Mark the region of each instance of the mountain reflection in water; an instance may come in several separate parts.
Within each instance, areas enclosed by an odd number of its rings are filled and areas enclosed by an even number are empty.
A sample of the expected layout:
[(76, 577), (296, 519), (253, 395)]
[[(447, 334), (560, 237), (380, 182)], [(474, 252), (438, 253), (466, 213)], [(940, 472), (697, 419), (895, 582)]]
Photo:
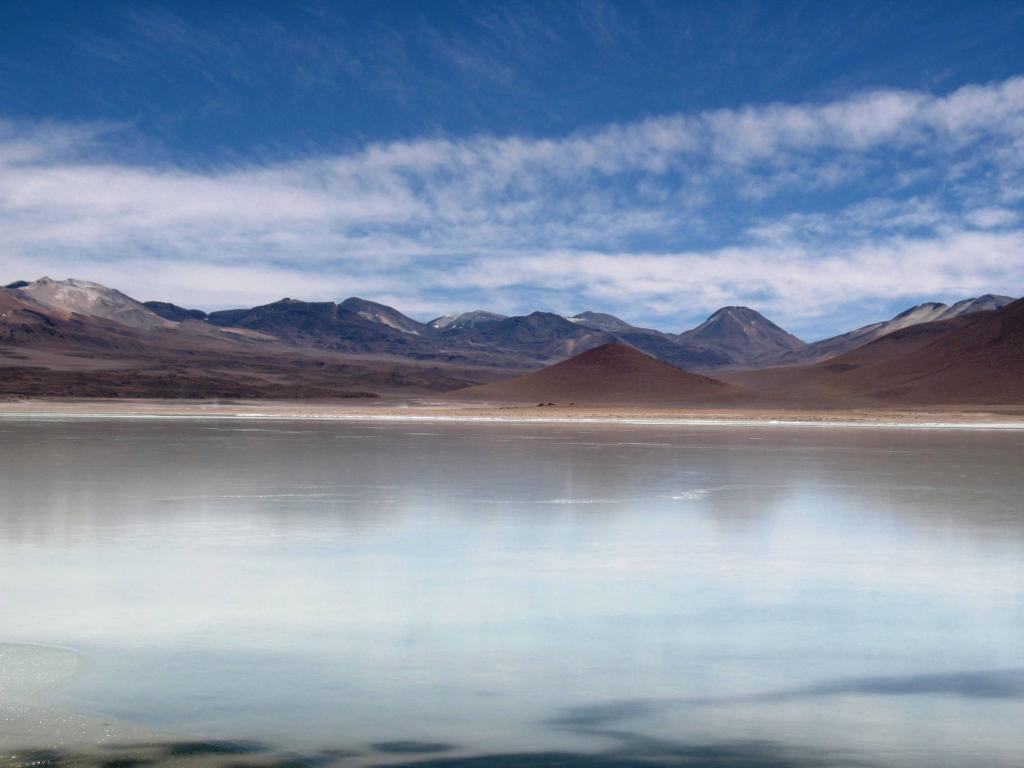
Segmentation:
[(1, 664), (0, 765), (192, 765), (651, 766), (1016, 766), (1024, 763), (1024, 514), (1024, 435), (1013, 432), (767, 427), (327, 423), (318, 421), (30, 419), (0, 419), (0, 546), (0, 641), (27, 650)]

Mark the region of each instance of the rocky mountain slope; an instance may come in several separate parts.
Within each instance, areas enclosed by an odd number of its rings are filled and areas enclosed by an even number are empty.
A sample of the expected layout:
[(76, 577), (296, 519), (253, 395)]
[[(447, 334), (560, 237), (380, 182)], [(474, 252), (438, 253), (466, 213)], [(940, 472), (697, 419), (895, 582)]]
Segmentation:
[(350, 312), (365, 320), (414, 336), (431, 335), (433, 330), (430, 326), (412, 319), (393, 308), (385, 305), (357, 297), (350, 297), (338, 305), (339, 309)]
[(759, 393), (763, 400), (803, 406), (840, 405), (995, 405), (1024, 404), (1024, 300), (1018, 300), (999, 309), (963, 314), (946, 319), (906, 326), (849, 352), (810, 366), (777, 367), (727, 374), (728, 379)]
[(990, 311), (1006, 306), (1014, 300), (1010, 297), (988, 294), (981, 297), (966, 299), (956, 303), (952, 306), (937, 302), (928, 302), (909, 308), (889, 320), (867, 325), (846, 333), (812, 343), (763, 359), (763, 363), (778, 365), (802, 365), (818, 362), (839, 356), (902, 329), (924, 323), (946, 320), (982, 311)]
[(977, 404), (1024, 403), (1024, 300), (1019, 300), (994, 311), (964, 314), (947, 319), (901, 329), (871, 344), (824, 363), (831, 375), (828, 385), (834, 389), (887, 402)]
[(112, 320), (134, 328), (151, 329), (167, 326), (167, 321), (139, 302), (114, 289), (92, 282), (77, 279), (57, 280), (44, 277), (17, 289), (21, 295), (28, 297), (40, 305), (68, 315), (75, 314)]

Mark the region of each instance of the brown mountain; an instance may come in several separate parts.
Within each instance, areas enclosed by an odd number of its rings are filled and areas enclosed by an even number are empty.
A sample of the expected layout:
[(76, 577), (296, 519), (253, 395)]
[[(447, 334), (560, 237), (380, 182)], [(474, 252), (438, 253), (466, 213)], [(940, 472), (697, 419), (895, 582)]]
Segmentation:
[(867, 346), (829, 361), (826, 365), (832, 374), (831, 388), (880, 400), (905, 403), (990, 404), (1024, 403), (1024, 300), (1018, 300), (996, 311), (986, 311), (907, 328), (893, 333)]
[(687, 373), (623, 344), (609, 343), (589, 350), (569, 359), (532, 373), (515, 378), (460, 390), (450, 394), (451, 399), (502, 402), (575, 403), (604, 404), (700, 403), (726, 398), (737, 393), (740, 388), (706, 377)]
[(888, 320), (867, 325), (839, 335), (811, 343), (799, 348), (789, 350), (760, 362), (772, 365), (803, 365), (819, 362), (837, 357), (893, 333), (912, 326), (944, 320), (948, 320), (982, 311), (997, 310), (1013, 302), (1013, 298), (1006, 296), (987, 294), (980, 297), (965, 299), (950, 306), (939, 302), (927, 302), (910, 308)]
[(765, 400), (806, 406), (863, 404), (932, 405), (1024, 404), (1024, 300), (1018, 300), (996, 311), (988, 310), (905, 327), (845, 354), (814, 365), (766, 369), (730, 374), (728, 380), (752, 388)]

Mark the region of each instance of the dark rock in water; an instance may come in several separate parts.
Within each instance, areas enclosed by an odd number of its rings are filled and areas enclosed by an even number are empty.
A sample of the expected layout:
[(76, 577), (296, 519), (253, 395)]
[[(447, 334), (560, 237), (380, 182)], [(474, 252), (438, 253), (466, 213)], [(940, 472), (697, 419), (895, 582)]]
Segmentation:
[(170, 743), (166, 747), (166, 755), (174, 757), (190, 757), (208, 755), (233, 755), (252, 754), (267, 751), (267, 746), (253, 742), (219, 741), (213, 740), (211, 741), (195, 741)]
[(142, 758), (124, 757), (126, 758), (116, 758), (102, 763), (102, 768), (140, 768), (141, 766), (148, 765), (154, 762), (153, 760)]
[(694, 744), (671, 742), (618, 731), (604, 731), (599, 729), (585, 733), (606, 736), (620, 742), (619, 746), (605, 752), (590, 754), (575, 752), (523, 752), (487, 754), (460, 757), (448, 756), (421, 758), (399, 764), (405, 768), (821, 768), (844, 765), (865, 765), (861, 762), (848, 760), (848, 756), (795, 748), (773, 742), (753, 742)]
[(34, 768), (63, 768), (74, 764), (72, 756), (67, 754), (56, 751), (44, 750), (38, 750), (27, 752), (16, 752), (13, 756), (16, 765), (31, 766)]
[(455, 745), (437, 742), (424, 742), (408, 740), (374, 743), (372, 746), (376, 751), (391, 754), (422, 754), (446, 752), (455, 749)]

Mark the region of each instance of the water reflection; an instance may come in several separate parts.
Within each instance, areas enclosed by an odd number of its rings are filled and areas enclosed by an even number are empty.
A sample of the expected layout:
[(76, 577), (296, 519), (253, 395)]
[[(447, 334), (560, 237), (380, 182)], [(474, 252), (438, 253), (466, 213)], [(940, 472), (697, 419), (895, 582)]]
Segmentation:
[[(413, 742), (394, 742), (410, 748), (392, 748), (388, 745), (375, 745), (370, 754), (340, 750), (326, 750), (314, 753), (279, 753), (264, 745), (224, 741), (186, 742), (145, 746), (117, 746), (94, 752), (20, 751), (15, 756), (22, 765), (40, 768), (71, 768), (75, 766), (94, 766), (98, 768), (135, 768), (139, 766), (166, 764), (195, 765), (240, 768), (320, 768), (349, 765), (356, 759), (366, 758), (370, 765), (429, 768), (637, 768), (654, 766), (673, 768), (838, 768), (844, 766), (868, 766), (872, 764), (847, 754), (823, 753), (766, 742), (691, 744), (659, 740), (624, 732), (609, 732), (607, 736), (618, 744), (613, 749), (595, 753), (554, 752), (536, 751), (480, 754), (468, 756), (433, 756), (433, 753), (450, 751), (450, 745), (427, 745), (421, 749)], [(397, 755), (412, 760), (394, 760)]]
[(1024, 700), (1024, 669), (1009, 669), (914, 675), (865, 677), (823, 682), (804, 687), (740, 697), (702, 698), (667, 700), (625, 700), (569, 708), (546, 722), (551, 725), (586, 732), (682, 707), (716, 706), (745, 703), (769, 703), (808, 698), (820, 698), (858, 694), (881, 696), (933, 696), (940, 695), (979, 699)]
[[(352, 424), (218, 421), (6, 421), (0, 450), (1, 640), (72, 646), (89, 661), (86, 672), (60, 689), (58, 704), (189, 738), (186, 744), (249, 750), (232, 761), (307, 760), (302, 764), (549, 765), (838, 765), (930, 766), (954, 756), (956, 765), (1018, 765), (1024, 757), (1024, 647), (1023, 438), (1011, 433), (564, 426)], [(61, 755), (82, 755), (93, 735), (54, 734)], [(102, 759), (188, 760), (173, 740), (164, 752)], [(13, 734), (0, 734), (0, 746), (25, 747)]]

